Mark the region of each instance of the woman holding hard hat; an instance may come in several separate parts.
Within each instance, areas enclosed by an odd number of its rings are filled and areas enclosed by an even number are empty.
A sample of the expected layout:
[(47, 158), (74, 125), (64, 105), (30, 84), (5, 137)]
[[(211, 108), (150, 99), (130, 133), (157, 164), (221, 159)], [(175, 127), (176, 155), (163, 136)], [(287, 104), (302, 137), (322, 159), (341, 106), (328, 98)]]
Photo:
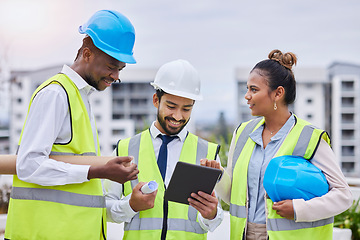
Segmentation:
[[(248, 90), (245, 97), (253, 116), (260, 117), (241, 124), (234, 132), (230, 148), (227, 169), (221, 180), (216, 186), (216, 190), (220, 197), (230, 205), (231, 239), (261, 240), (266, 239), (274, 240), (311, 239), (332, 239), (333, 225), (333, 217), (349, 208), (353, 199), (348, 185), (336, 161), (335, 156), (330, 146), (330, 139), (326, 132), (313, 126), (289, 111), (288, 106), (294, 102), (296, 94), (296, 81), (291, 67), (297, 62), (296, 56), (290, 52), (284, 54), (278, 50), (272, 50), (269, 55), (269, 59), (257, 63), (250, 73), (247, 84)], [(322, 193), (314, 197), (310, 197), (303, 185), (304, 182), (311, 185), (312, 180), (307, 179), (313, 173), (295, 165), (299, 163), (289, 155), (297, 156), (306, 159), (320, 170), (315, 174), (324, 175), (325, 184), (329, 184), (328, 192)], [(268, 166), (273, 158), (281, 161), (275, 169), (285, 170), (275, 174), (266, 172)], [(274, 184), (270, 183), (268, 189), (263, 188), (264, 175), (275, 177)], [(274, 202), (268, 196), (279, 194), (285, 196), (295, 196), (292, 198)], [(286, 194), (281, 194), (282, 185), (290, 184), (288, 180), (293, 181), (295, 185), (288, 189)], [(216, 162), (203, 159), (202, 164), (207, 166), (221, 168)], [(282, 169), (285, 165), (296, 166), (290, 175), (287, 169)], [(296, 191), (306, 195), (302, 198), (298, 197), (295, 193)], [(316, 192), (316, 188), (310, 185), (309, 190)], [(283, 155), (282, 159), (275, 158)], [(290, 178), (301, 178), (295, 180)], [(291, 161), (284, 164), (284, 161)]]

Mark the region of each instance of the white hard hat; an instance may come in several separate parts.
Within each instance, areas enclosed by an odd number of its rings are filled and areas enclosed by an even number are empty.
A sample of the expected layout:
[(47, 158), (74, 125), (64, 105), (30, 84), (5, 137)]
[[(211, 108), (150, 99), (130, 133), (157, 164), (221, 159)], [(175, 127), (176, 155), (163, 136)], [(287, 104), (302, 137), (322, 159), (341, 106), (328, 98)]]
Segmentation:
[(156, 90), (160, 89), (169, 94), (191, 99), (196, 100), (202, 100), (202, 97), (200, 93), (200, 78), (196, 70), (189, 62), (185, 60), (181, 59), (169, 62), (160, 67), (155, 77), (155, 81), (150, 83)]

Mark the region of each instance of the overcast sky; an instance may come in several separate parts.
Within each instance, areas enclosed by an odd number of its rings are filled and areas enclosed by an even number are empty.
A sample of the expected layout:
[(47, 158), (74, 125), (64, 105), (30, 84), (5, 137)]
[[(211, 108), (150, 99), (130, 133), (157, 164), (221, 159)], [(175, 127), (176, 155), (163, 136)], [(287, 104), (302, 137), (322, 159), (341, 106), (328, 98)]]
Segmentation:
[(217, 120), (220, 111), (224, 111), (226, 119), (230, 122), (235, 121), (236, 114), (235, 101), (236, 96), (234, 71), (236, 67), (252, 67), (259, 61), (265, 59), (270, 51), (276, 48), (285, 51), (291, 51), (298, 55), (298, 67), (326, 67), (336, 60), (360, 65), (360, 0), (326, 1), (303, 0), (299, 1), (239, 0), (184, 0), (180, 1), (160, 0), (39, 0), (0, 0), (0, 50), (1, 58), (5, 58), (12, 69), (21, 69), (30, 70), (72, 62), (84, 36), (78, 33), (78, 26), (84, 23), (96, 11), (102, 9), (115, 9), (127, 16), (134, 25), (136, 32), (136, 40), (134, 54), (138, 64), (127, 66), (131, 68), (157, 68), (166, 62), (180, 58), (190, 61), (199, 72), (202, 80), (202, 92), (205, 100), (196, 103), (193, 113), (194, 120)]

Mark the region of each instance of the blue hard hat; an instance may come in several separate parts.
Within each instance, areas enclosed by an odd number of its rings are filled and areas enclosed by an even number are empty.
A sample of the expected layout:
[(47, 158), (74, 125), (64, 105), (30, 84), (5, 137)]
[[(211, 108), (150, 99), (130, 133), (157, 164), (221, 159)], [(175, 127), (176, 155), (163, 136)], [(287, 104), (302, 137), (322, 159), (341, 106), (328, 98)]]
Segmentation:
[(87, 22), (79, 27), (79, 32), (82, 34), (86, 34), (90, 36), (93, 41), (95, 46), (107, 54), (116, 59), (122, 62), (129, 63), (137, 63), (133, 56), (133, 48), (135, 40), (135, 31), (133, 26), (127, 17), (116, 11), (110, 10), (100, 10), (95, 13)]
[(319, 197), (327, 193), (329, 189), (328, 183), (322, 171), (305, 158), (297, 156), (286, 155), (273, 158), (269, 163), (266, 169), (264, 176), (263, 185), (268, 195), (273, 202), (290, 199), (300, 199), (309, 200), (315, 197)]

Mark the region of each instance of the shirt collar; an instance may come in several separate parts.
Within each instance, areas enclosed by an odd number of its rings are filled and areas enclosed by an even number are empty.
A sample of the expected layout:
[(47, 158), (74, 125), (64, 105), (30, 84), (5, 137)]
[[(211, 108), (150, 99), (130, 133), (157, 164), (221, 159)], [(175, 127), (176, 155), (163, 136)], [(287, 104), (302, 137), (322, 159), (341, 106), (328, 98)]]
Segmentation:
[(66, 65), (65, 64), (60, 72), (68, 76), (74, 83), (79, 90), (83, 89), (86, 93), (88, 95), (89, 95), (95, 91), (95, 88), (94, 88), (87, 83), (78, 73), (68, 66)]
[[(285, 135), (286, 136), (291, 129), (292, 127), (295, 123), (295, 118), (294, 114), (291, 113), (291, 115), (287, 121), (277, 133), (272, 137), (271, 136), (271, 141), (274, 141), (282, 139)], [(255, 142), (260, 145), (262, 145), (262, 133), (264, 128), (264, 124), (263, 124), (250, 134), (249, 137)]]
[[(154, 121), (151, 126), (150, 129), (150, 133), (153, 139), (155, 139), (159, 134), (163, 134), (162, 135), (164, 134), (160, 132), (159, 129), (157, 129), (155, 125), (155, 121)], [(184, 142), (187, 135), (188, 130), (187, 132), (187, 130), (185, 126), (178, 134), (174, 135), (171, 136), (178, 136), (180, 140), (180, 141)]]

